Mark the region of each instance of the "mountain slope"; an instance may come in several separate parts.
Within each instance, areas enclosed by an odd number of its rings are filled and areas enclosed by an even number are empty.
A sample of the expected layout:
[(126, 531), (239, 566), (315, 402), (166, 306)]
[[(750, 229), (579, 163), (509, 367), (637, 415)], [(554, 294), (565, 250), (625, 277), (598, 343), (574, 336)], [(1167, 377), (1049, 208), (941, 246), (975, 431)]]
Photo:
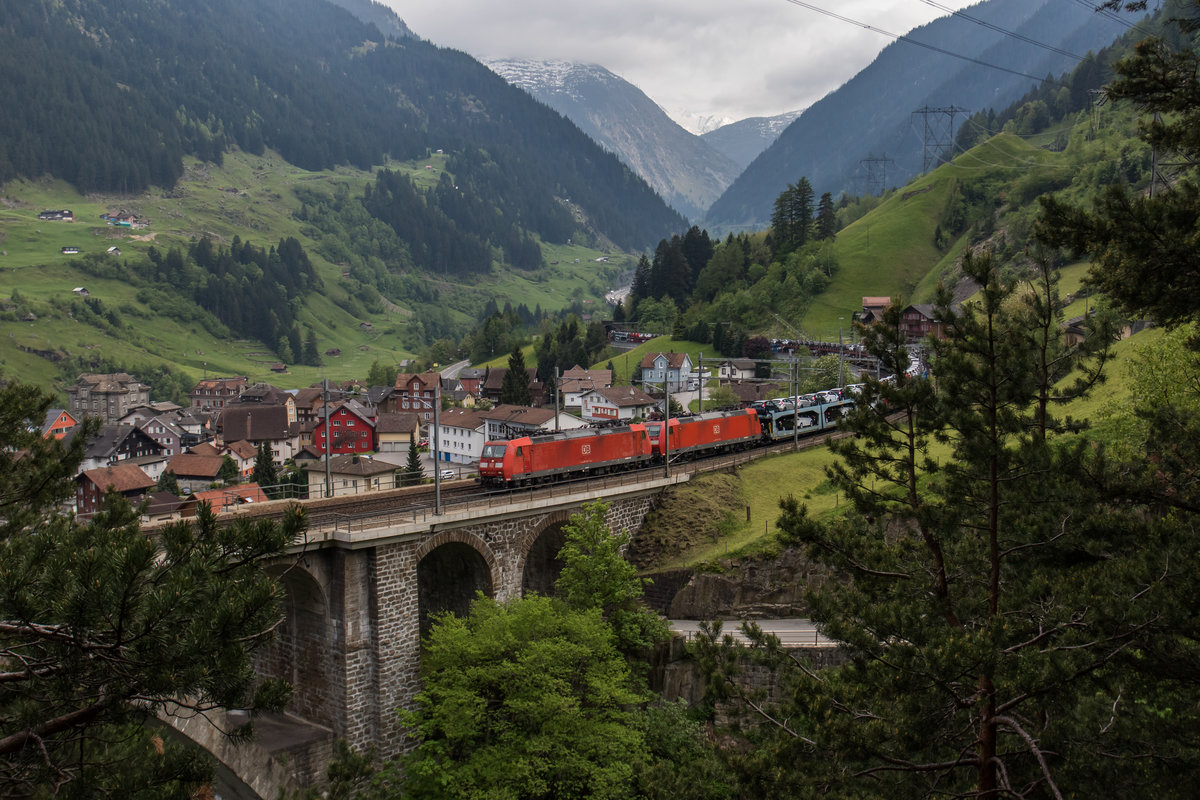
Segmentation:
[(617, 155), (663, 197), (668, 204), (689, 218), (698, 219), (739, 173), (740, 167), (725, 155), (671, 120), (662, 109), (636, 87), (598, 65), (547, 60), (491, 59), (484, 62), (495, 72), (571, 120), (585, 133)]
[(732, 160), (740, 170), (744, 170), (752, 161), (777, 139), (781, 132), (803, 112), (794, 111), (769, 117), (753, 117), (727, 124), (701, 134), (703, 140)]
[(566, 242), (579, 226), (563, 201), (568, 196), (601, 235), (629, 249), (642, 249), (683, 226), (683, 220), (623, 165), (560, 117), (507, 84), (472, 58), (413, 38), (385, 39), (378, 29), (325, 0), (59, 0), (55, 3), (0, 0), (0, 69), (7, 78), (0, 85), (0, 181), (47, 174), (71, 182), (84, 191), (139, 191), (151, 185), (170, 186), (181, 176), (183, 154), (215, 162), (233, 145), (257, 155), (269, 146), (295, 165), (314, 170), (347, 164), (366, 169), (387, 161), (421, 158), (435, 149), (469, 155), (481, 166), (473, 185), (487, 188), (489, 206), (501, 209), (510, 223), (550, 241)]
[[(908, 33), (908, 38), (1011, 70), (1006, 72), (945, 55), (905, 42), (895, 42), (884, 49), (873, 63), (844, 85), (809, 108), (764, 151), (711, 207), (704, 222), (712, 230), (763, 228), (769, 221), (773, 201), (787, 185), (806, 175), (817, 193), (867, 190), (854, 182), (863, 176), (858, 161), (874, 156), (894, 159), (887, 184), (902, 183), (922, 171), (924, 162), (924, 122), (937, 126), (946, 116), (918, 117), (912, 113), (922, 107), (945, 108), (953, 105), (973, 111), (1007, 105), (1026, 91), (1034, 80), (1012, 72), (1035, 76), (1060, 73), (1073, 67), (1075, 60), (1016, 40), (958, 17), (945, 17)], [(1080, 5), (1043, 0), (988, 0), (965, 10), (973, 17), (1078, 54), (1107, 45), (1126, 28)]]

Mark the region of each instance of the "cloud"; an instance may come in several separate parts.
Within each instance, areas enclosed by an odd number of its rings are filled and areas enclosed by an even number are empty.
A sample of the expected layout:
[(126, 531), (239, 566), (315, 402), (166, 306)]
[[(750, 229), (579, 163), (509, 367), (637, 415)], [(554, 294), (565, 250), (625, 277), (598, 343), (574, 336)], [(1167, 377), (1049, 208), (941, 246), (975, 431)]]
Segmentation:
[[(604, 3), (565, 3), (560, 0), (440, 0), (436, 3), (384, 0), (418, 35), (438, 45), (457, 48), (478, 57), (554, 58), (601, 65), (637, 86), (685, 126), (704, 116), (731, 120), (782, 113), (807, 107), (863, 69), (893, 39), (783, 0), (615, 0)], [(925, 3), (881, 0), (811, 0), (810, 4), (900, 35), (945, 13)], [(958, 9), (969, 4), (963, 0), (945, 0), (940, 4)]]

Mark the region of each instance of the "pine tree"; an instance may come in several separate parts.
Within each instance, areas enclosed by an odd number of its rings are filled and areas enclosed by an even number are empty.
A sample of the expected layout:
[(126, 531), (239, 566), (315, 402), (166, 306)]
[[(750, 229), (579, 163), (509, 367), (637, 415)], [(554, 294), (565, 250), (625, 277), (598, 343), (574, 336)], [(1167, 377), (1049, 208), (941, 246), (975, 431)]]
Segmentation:
[[(900, 797), (949, 796), (1061, 796), (1061, 786), (1083, 797), (1109, 794), (1119, 781), (1129, 790), (1152, 775), (1195, 775), (1196, 757), (1190, 746), (1154, 745), (1144, 726), (1159, 726), (1138, 703), (1179, 704), (1155, 690), (1145, 674), (1146, 654), (1172, 648), (1157, 626), (1189, 589), (1165, 566), (1195, 549), (1176, 523), (1138, 506), (1102, 454), (1052, 413), (1056, 403), (1093, 385), (1113, 328), (1097, 327), (1092, 345), (1080, 348), (1065, 343), (1051, 269), (1043, 263), (1022, 283), (1002, 275), (987, 257), (967, 256), (962, 271), (981, 287), (978, 299), (956, 309), (943, 291), (935, 313), (948, 338), (931, 342), (933, 381), (909, 377), (898, 308), (887, 309), (883, 325), (867, 332), (866, 345), (895, 372), (891, 383), (868, 380), (845, 427), (855, 434), (832, 445), (841, 458), (829, 478), (853, 505), (854, 513), (830, 524), (816, 522), (790, 497), (779, 524), (786, 541), (800, 544), (811, 559), (831, 570), (829, 578), (807, 593), (812, 615), (826, 634), (845, 644), (848, 666), (828, 672), (802, 668), (759, 636), (761, 660), (785, 674), (785, 700), (780, 708), (758, 707), (768, 735), (750, 761), (776, 769), (754, 793), (762, 797), (819, 795)], [(736, 697), (726, 656), (711, 635), (699, 647), (719, 691)], [(943, 441), (951, 451), (936, 459), (930, 446)], [(1147, 792), (1171, 791), (1167, 780)]]
[(273, 500), (278, 490), (277, 484), (279, 483), (278, 470), (274, 460), (272, 448), (269, 442), (264, 441), (259, 444), (254, 465), (250, 479), (266, 492)]
[(815, 238), (819, 240), (831, 240), (835, 237), (837, 230), (836, 208), (831, 193), (827, 192), (821, 196), (818, 206), (816, 223)]
[(71, 444), (42, 440), (38, 430), (52, 399), (29, 387), (14, 383), (0, 388), (0, 548), (0, 659), (5, 665), (5, 679), (0, 684), (0, 796), (159, 797), (171, 786), (176, 796), (191, 796), (213, 777), (213, 762), (201, 751), (155, 734), (159, 714), (204, 714), (222, 707), (281, 711), (288, 694), (276, 680), (263, 683), (253, 668), (254, 654), (278, 623), (277, 586), (262, 568), (264, 561), (281, 557), (305, 526), (303, 512), (294, 508), (278, 523), (240, 519), (218, 523), (208, 504), (200, 504), (195, 519), (174, 522), (150, 535), (140, 529), (140, 516), (120, 496), (110, 492), (100, 511), (87, 521), (59, 513), (60, 501), (74, 492), (73, 478), (94, 425), (89, 421)]
[(532, 404), (529, 376), (525, 364), (523, 352), (519, 346), (513, 349), (508, 361), (508, 368), (501, 385), (500, 399), (501, 403), (527, 406)]
[(401, 485), (408, 486), (416, 485), (422, 482), (423, 478), (423, 467), (420, 458), (420, 452), (417, 444), (416, 437), (411, 437), (409, 445), (407, 459), (405, 467), (401, 475)]

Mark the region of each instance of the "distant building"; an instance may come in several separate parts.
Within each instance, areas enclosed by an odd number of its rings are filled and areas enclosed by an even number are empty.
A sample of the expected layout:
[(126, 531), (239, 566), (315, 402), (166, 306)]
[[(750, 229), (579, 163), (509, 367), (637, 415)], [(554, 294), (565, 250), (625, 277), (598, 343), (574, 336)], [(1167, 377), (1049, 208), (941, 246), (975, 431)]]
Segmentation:
[(131, 500), (137, 500), (155, 486), (155, 481), (135, 464), (114, 464), (84, 471), (76, 478), (76, 512), (81, 515), (92, 514), (99, 510), (104, 496), (109, 490), (114, 491)]
[(84, 373), (78, 377), (75, 384), (67, 388), (68, 410), (77, 420), (87, 416), (97, 416), (107, 423), (114, 423), (122, 417), (134, 406), (149, 403), (150, 387), (137, 381), (134, 377), (126, 373), (98, 374)]
[(235, 402), (248, 385), (248, 379), (245, 375), (238, 377), (222, 377), (202, 380), (195, 385), (190, 394), (192, 407), (207, 410), (221, 409), (227, 404)]

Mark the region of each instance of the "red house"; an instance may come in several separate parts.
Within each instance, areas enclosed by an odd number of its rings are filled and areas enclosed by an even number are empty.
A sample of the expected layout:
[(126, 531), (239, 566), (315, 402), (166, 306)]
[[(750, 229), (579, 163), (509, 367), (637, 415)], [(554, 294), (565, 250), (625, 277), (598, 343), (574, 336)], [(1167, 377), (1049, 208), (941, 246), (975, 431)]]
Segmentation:
[(78, 424), (78, 420), (67, 411), (63, 409), (49, 409), (42, 426), (42, 436), (47, 439), (52, 438), (61, 440), (67, 433)]
[[(368, 409), (356, 400), (349, 400), (330, 410), (326, 421), (323, 408), (313, 432), (313, 447), (320, 452), (336, 455), (374, 452), (377, 448), (374, 417)], [(326, 431), (330, 431), (327, 450)]]
[(134, 464), (124, 463), (85, 471), (76, 478), (76, 512), (80, 515), (92, 514), (99, 510), (104, 495), (110, 490), (117, 492), (134, 502), (155, 486), (155, 482), (141, 468)]

